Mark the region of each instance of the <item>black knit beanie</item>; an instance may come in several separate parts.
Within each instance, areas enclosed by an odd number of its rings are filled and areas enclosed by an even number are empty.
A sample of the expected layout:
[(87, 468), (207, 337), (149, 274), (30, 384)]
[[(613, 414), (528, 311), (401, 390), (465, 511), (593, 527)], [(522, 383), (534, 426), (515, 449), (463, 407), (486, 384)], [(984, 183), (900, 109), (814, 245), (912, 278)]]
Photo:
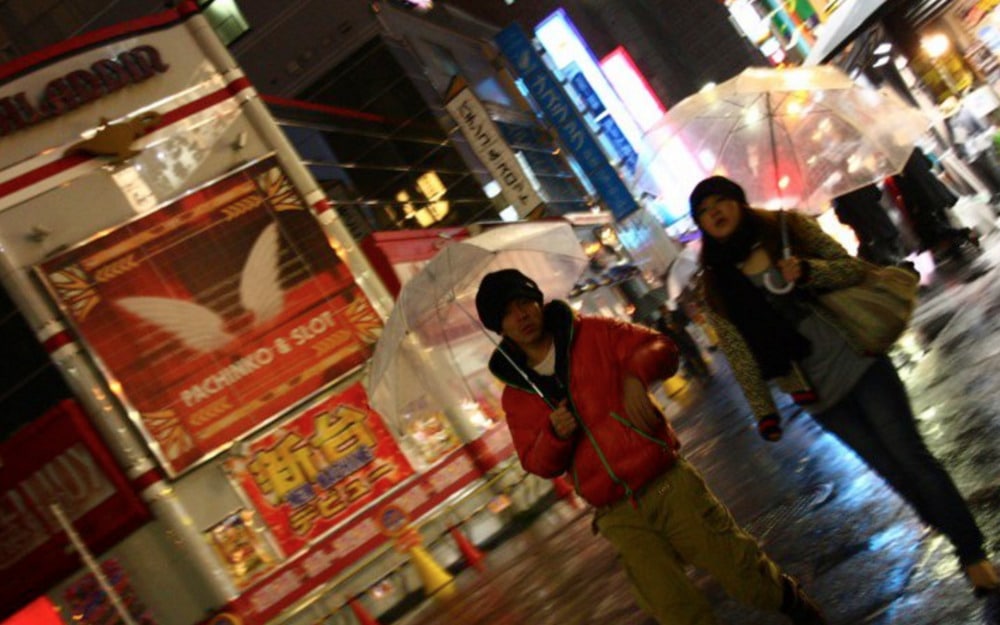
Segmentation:
[(735, 182), (723, 176), (716, 175), (706, 178), (697, 184), (692, 191), (689, 198), (689, 203), (692, 216), (697, 224), (695, 211), (708, 196), (716, 195), (735, 200), (742, 205), (747, 205), (746, 195), (742, 187)]
[(524, 298), (541, 304), (544, 298), (543, 294), (535, 282), (516, 269), (504, 269), (487, 274), (481, 281), (476, 296), (476, 307), (479, 318), (484, 327), (497, 333), (501, 333), (502, 320), (509, 302), (518, 298)]

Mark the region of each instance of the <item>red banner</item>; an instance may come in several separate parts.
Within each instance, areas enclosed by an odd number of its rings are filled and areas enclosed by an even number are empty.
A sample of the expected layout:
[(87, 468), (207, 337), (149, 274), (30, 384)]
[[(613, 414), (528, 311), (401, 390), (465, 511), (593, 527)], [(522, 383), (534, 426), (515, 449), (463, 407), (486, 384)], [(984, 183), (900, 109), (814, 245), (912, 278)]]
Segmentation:
[(107, 374), (112, 387), (137, 414), (137, 422), (171, 475), (188, 468), (222, 446), (268, 422), (297, 403), (367, 361), (382, 323), (309, 210), (272, 158), (232, 174), (158, 210), (85, 243), (40, 265), (39, 273)]
[(3, 468), (0, 472), (0, 580), (0, 619), (35, 598), (81, 565), (79, 557), (71, 548), (69, 540), (50, 507), (57, 503), (91, 551), (100, 553), (113, 545), (148, 519), (148, 511), (135, 494), (78, 405), (70, 400), (66, 400), (0, 444), (0, 458)]
[(270, 529), (285, 554), (293, 554), (393, 488), (414, 473), (392, 436), (369, 406), (365, 392), (359, 383), (341, 393), (330, 397), (274, 430), (250, 442), (242, 456), (227, 461), (227, 467), (255, 507), (260, 517)]
[(324, 536), (312, 546), (276, 569), (257, 579), (235, 600), (230, 603), (219, 616), (227, 618), (238, 618), (243, 625), (263, 625), (372, 551), (391, 540), (385, 528), (393, 527), (401, 514), (406, 520), (419, 519), (483, 475), (474, 461), (463, 448), (454, 452), (427, 473), (410, 480), (387, 500), (375, 504), (348, 523)]

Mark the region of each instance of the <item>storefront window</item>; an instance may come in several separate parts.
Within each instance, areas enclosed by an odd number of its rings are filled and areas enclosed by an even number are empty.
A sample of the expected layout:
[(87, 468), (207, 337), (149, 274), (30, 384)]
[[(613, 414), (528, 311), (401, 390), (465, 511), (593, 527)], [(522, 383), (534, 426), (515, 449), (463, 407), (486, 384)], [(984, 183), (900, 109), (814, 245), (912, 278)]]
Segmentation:
[(974, 76), (962, 57), (956, 52), (955, 47), (947, 36), (941, 33), (929, 32), (922, 37), (920, 43), (920, 53), (913, 59), (912, 64), (914, 70), (933, 93), (939, 104), (950, 98), (959, 98), (974, 85)]

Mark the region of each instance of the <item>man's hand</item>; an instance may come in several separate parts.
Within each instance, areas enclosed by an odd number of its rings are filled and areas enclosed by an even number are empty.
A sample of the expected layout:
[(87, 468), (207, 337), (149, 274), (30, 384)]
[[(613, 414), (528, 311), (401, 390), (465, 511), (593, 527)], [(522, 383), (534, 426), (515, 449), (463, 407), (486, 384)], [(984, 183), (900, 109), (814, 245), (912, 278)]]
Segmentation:
[(555, 410), (550, 415), (550, 421), (554, 431), (559, 438), (564, 439), (568, 439), (576, 430), (578, 426), (576, 419), (567, 406), (567, 400), (563, 400)]
[(644, 384), (636, 377), (629, 375), (624, 378), (623, 401), (629, 421), (637, 428), (647, 433), (653, 433), (661, 424), (663, 418), (660, 412), (653, 402)]

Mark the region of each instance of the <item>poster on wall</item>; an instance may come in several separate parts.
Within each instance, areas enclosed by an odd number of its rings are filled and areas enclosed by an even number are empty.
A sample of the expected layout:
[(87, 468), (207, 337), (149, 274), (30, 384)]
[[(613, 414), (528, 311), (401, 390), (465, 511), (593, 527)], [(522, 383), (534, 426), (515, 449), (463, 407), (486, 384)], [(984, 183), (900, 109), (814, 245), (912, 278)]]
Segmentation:
[(118, 560), (111, 558), (100, 563), (101, 572), (105, 580), (115, 593), (120, 603), (120, 608), (116, 606), (93, 572), (89, 572), (69, 584), (62, 594), (71, 614), (71, 622), (83, 625), (118, 625), (124, 621), (119, 609), (127, 611), (130, 618), (137, 625), (157, 625), (153, 615), (136, 593), (127, 574)]
[(119, 395), (167, 471), (173, 476), (194, 465), (224, 446), (267, 423), (306, 397), (338, 380), (368, 359), (382, 323), (320, 226), (272, 156), (223, 177), (147, 215), (98, 236), (37, 266), (37, 273)]
[(365, 391), (359, 383), (329, 397), (271, 431), (249, 442), (226, 462), (227, 469), (249, 499), (285, 554), (291, 555), (376, 500), (415, 473), (378, 415), (369, 407)]
[(258, 528), (255, 511), (244, 509), (239, 509), (225, 517), (206, 532), (209, 543), (222, 561), (228, 573), (238, 588), (245, 588), (257, 576), (267, 572), (275, 565), (275, 559)]

